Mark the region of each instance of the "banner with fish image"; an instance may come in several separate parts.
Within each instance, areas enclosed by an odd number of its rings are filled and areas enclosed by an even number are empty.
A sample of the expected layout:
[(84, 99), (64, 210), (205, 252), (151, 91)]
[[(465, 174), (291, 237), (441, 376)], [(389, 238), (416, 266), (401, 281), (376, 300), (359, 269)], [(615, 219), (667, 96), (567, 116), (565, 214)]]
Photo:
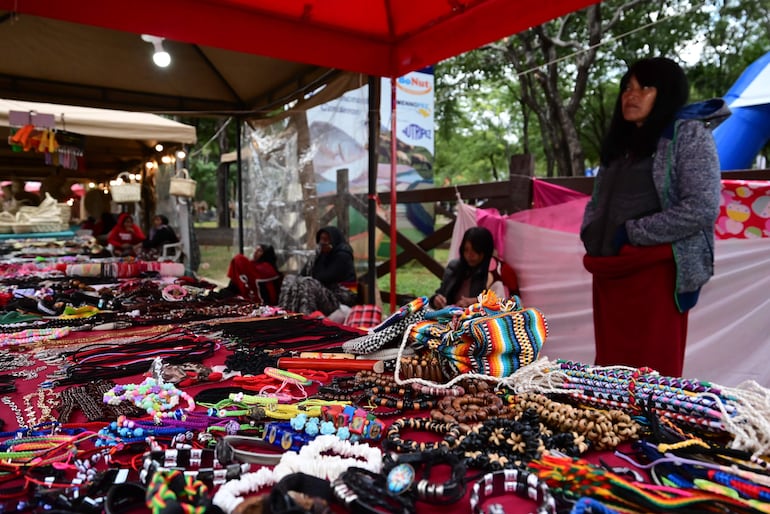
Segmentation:
[[(351, 193), (367, 193), (368, 186), (368, 86), (350, 91), (336, 99), (307, 111), (307, 120), (311, 142), (311, 153), (318, 195), (336, 194), (337, 169), (347, 168)], [(396, 127), (397, 147), (396, 186), (399, 191), (433, 186), (434, 136), (434, 77), (431, 68), (407, 74), (396, 80)], [(391, 157), (391, 79), (381, 79), (380, 137), (378, 148), (378, 164), (377, 192), (390, 191)], [(420, 234), (427, 235), (433, 232), (434, 216), (432, 204), (398, 205), (398, 226), (403, 228), (412, 225)], [(366, 232), (366, 219), (351, 215), (351, 232)]]

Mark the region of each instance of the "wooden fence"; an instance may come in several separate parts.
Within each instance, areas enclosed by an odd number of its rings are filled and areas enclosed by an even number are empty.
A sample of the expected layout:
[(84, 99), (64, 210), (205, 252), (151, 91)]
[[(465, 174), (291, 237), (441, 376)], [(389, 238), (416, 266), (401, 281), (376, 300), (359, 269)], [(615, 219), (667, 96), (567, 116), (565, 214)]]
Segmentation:
[[(434, 232), (419, 241), (413, 241), (400, 231), (396, 232), (396, 242), (401, 249), (396, 258), (396, 269), (414, 260), (417, 261), (437, 277), (442, 278), (445, 265), (436, 261), (429, 252), (433, 249), (447, 245), (452, 236), (455, 220), (454, 208), (459, 196), (464, 202), (484, 208), (494, 208), (505, 214), (509, 214), (532, 207), (533, 192), (534, 159), (529, 155), (514, 155), (509, 162), (509, 175), (507, 180), (487, 183), (427, 188), (397, 192), (398, 204), (421, 203), (431, 203), (435, 205), (435, 211), (450, 221), (444, 225), (436, 228)], [(347, 170), (337, 170), (337, 194), (317, 198), (320, 215), (317, 226), (327, 226), (336, 218), (336, 224), (344, 233), (349, 234), (349, 218), (350, 208), (354, 208), (362, 214), (364, 218), (368, 218), (368, 196), (364, 194), (353, 194), (348, 189)], [(537, 179), (588, 194), (593, 190), (593, 177), (538, 178)], [(758, 180), (770, 180), (770, 170), (743, 170), (723, 172), (723, 179)], [(233, 232), (229, 229), (204, 229), (199, 236), (199, 240), (228, 238), (232, 242)], [(376, 265), (374, 278), (367, 276), (361, 282), (370, 287), (374, 280), (390, 273), (391, 260), (386, 260)], [(389, 221), (378, 214), (375, 218), (376, 228), (390, 235), (391, 225)], [(377, 194), (377, 203), (383, 206), (390, 205), (390, 191)], [(397, 302), (400, 306), (411, 298), (397, 294)], [(388, 301), (391, 292), (381, 291), (382, 300)], [(227, 235), (223, 235), (222, 230), (227, 231)]]
[[(434, 249), (448, 244), (452, 236), (455, 220), (454, 207), (459, 197), (465, 202), (484, 208), (497, 208), (501, 213), (508, 214), (532, 208), (534, 160), (530, 155), (515, 155), (510, 160), (508, 180), (488, 183), (428, 188), (397, 192), (397, 203), (435, 203), (436, 211), (450, 221), (416, 243), (398, 230), (396, 241), (401, 250), (396, 259), (397, 269), (414, 260), (421, 264), (439, 278), (443, 277), (444, 265), (436, 261), (429, 252)], [(319, 198), (319, 207), (322, 213), (321, 226), (327, 225), (336, 217), (338, 227), (345, 233), (349, 233), (349, 207), (355, 208), (367, 217), (367, 196), (363, 194), (353, 194), (347, 191), (347, 181), (346, 170), (338, 170), (338, 190), (336, 195)], [(538, 178), (537, 179), (590, 195), (593, 188), (593, 177)], [(756, 180), (770, 180), (770, 169), (762, 170), (743, 170), (723, 172), (723, 179)], [(376, 265), (375, 277), (380, 278), (390, 273), (390, 259)], [(391, 228), (390, 222), (381, 216), (376, 215), (376, 227), (389, 235)], [(390, 205), (390, 192), (378, 193), (377, 201), (381, 205)], [(397, 302), (400, 306), (411, 298), (397, 294)], [(388, 301), (391, 292), (381, 291), (382, 300)]]

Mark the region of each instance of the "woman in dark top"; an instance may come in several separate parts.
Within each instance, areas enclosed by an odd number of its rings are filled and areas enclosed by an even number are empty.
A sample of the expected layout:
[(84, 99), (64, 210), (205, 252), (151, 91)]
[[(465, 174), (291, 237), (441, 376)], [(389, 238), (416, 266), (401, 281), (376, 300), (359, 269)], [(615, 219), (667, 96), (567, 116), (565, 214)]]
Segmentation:
[(689, 310), (696, 304), (701, 289), (713, 274), (714, 226), (719, 210), (721, 182), (719, 160), (710, 127), (728, 115), (729, 111), (721, 98), (688, 105), (689, 85), (683, 69), (672, 60), (660, 57), (644, 59), (633, 64), (622, 78), (611, 123), (601, 150), (601, 167), (595, 180), (593, 195), (585, 210), (581, 233), (586, 252), (583, 264), (593, 276), (593, 310), (597, 364), (652, 368), (664, 375), (680, 376), (683, 370)]
[(329, 226), (319, 230), (316, 235), (317, 250), (314, 259), (305, 266), (299, 276), (289, 275), (284, 278), (281, 290), (279, 305), (289, 311), (308, 314), (318, 310), (327, 316), (339, 308), (340, 304), (354, 305), (357, 299), (355, 292), (356, 280), (353, 251), (340, 230), (335, 227)]
[(142, 242), (138, 254), (140, 259), (148, 261), (157, 260), (161, 253), (162, 247), (167, 244), (172, 244), (178, 242), (179, 240), (174, 230), (170, 227), (168, 218), (165, 215), (159, 214), (153, 218), (153, 225), (149, 232), (149, 237)]

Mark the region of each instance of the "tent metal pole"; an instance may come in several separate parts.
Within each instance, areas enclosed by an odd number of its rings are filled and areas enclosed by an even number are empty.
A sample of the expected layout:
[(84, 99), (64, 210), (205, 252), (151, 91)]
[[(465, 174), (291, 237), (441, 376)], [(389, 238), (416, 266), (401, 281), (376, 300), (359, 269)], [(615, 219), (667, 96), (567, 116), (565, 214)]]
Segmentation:
[(369, 142), (368, 149), (368, 191), (367, 214), (368, 247), (367, 280), (367, 294), (366, 303), (375, 305), (376, 282), (377, 278), (376, 273), (376, 225), (378, 158), (378, 149), (379, 137), (381, 81), (380, 77), (369, 75), (368, 80), (368, 138)]
[(244, 252), (244, 234), (243, 211), (243, 188), (242, 181), (243, 177), (242, 154), (242, 119), (236, 116), (236, 137), (237, 145), (236, 149), (237, 161), (237, 185), (238, 207), (238, 233), (239, 251), (242, 255)]
[(391, 85), (391, 107), (390, 140), (390, 210), (391, 215), (390, 224), (390, 312), (395, 312), (397, 305), (396, 295), (397, 241), (397, 199), (396, 184), (397, 162), (397, 124), (396, 115), (397, 107), (396, 78), (392, 77), (390, 81)]

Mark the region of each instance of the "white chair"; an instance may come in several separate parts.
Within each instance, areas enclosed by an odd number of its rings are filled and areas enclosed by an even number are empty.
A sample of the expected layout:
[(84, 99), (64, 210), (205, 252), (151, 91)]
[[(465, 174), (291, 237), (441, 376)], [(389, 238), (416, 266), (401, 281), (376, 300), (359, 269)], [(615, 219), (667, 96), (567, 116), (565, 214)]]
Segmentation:
[(183, 254), (183, 245), (181, 241), (176, 243), (171, 243), (162, 245), (160, 255), (158, 260), (163, 261), (170, 261), (177, 262), (181, 261)]

